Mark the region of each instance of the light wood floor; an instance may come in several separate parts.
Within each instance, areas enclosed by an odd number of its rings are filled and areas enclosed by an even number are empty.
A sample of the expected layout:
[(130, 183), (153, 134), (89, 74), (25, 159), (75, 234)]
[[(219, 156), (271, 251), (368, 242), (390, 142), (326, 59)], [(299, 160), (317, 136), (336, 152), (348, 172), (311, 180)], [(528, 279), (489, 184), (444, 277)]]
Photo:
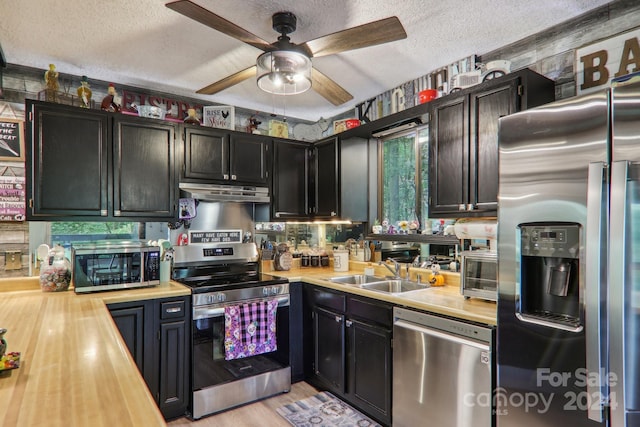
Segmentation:
[(181, 418), (168, 423), (168, 427), (174, 427), (183, 426), (188, 427), (254, 427), (256, 426), (283, 427), (291, 426), (286, 420), (278, 415), (275, 410), (279, 407), (317, 394), (318, 390), (304, 382), (298, 382), (293, 384), (290, 392), (282, 394), (247, 405), (204, 418), (197, 421), (192, 421), (186, 418)]

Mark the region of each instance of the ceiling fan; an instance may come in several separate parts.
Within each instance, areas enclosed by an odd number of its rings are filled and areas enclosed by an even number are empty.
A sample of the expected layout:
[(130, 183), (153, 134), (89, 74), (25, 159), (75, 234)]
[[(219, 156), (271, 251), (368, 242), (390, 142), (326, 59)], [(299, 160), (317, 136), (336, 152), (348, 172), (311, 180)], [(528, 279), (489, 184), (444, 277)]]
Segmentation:
[(353, 99), (352, 95), (326, 75), (312, 67), (310, 58), (329, 55), (403, 39), (408, 36), (397, 17), (390, 17), (326, 35), (300, 44), (293, 44), (287, 35), (296, 30), (296, 16), (289, 12), (279, 12), (272, 15), (273, 29), (281, 34), (276, 42), (269, 43), (242, 28), (189, 0), (179, 0), (165, 4), (172, 10), (259, 49), (265, 52), (257, 58), (257, 64), (226, 77), (197, 91), (201, 94), (214, 94), (253, 77), (258, 77), (258, 87), (268, 92), (287, 95), (303, 92), (311, 87), (328, 101), (337, 106)]

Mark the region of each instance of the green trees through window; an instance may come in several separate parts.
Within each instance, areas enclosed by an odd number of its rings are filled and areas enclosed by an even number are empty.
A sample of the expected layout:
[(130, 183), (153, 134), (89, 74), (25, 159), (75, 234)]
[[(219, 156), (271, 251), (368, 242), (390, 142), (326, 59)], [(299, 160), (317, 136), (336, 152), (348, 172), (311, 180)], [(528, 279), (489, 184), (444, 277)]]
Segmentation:
[[(390, 225), (396, 227), (400, 221), (413, 221), (417, 220), (421, 223), (428, 215), (428, 128), (422, 128), (391, 137), (382, 141), (382, 193), (381, 220), (388, 220)], [(420, 155), (420, 162), (415, 158)]]

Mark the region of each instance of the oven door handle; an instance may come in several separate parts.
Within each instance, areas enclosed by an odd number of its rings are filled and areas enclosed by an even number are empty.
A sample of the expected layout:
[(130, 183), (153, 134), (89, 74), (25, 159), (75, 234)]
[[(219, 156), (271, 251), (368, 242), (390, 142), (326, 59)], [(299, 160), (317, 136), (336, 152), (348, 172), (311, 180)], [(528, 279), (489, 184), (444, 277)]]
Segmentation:
[[(246, 303), (262, 301), (267, 300), (263, 298), (262, 299), (246, 301), (245, 302), (239, 301), (236, 303), (229, 303), (215, 304), (196, 307), (193, 308), (193, 320), (197, 320), (224, 316), (226, 306), (239, 305)], [(278, 304), (278, 308), (285, 307), (290, 305), (290, 295), (281, 295), (277, 297)]]

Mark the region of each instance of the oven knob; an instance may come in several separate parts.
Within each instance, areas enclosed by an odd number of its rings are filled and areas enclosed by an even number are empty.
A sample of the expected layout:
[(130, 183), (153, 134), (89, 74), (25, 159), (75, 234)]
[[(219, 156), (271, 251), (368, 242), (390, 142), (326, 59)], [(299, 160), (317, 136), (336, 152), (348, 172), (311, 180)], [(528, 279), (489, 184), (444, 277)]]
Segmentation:
[(268, 296), (269, 294), (269, 289), (268, 287), (264, 287), (262, 290), (262, 292), (264, 296)]
[(223, 293), (221, 293), (217, 295), (218, 302), (225, 302), (226, 300), (226, 295)]
[(280, 290), (279, 287), (275, 286), (272, 288), (272, 292), (274, 296), (275, 295), (279, 294)]

